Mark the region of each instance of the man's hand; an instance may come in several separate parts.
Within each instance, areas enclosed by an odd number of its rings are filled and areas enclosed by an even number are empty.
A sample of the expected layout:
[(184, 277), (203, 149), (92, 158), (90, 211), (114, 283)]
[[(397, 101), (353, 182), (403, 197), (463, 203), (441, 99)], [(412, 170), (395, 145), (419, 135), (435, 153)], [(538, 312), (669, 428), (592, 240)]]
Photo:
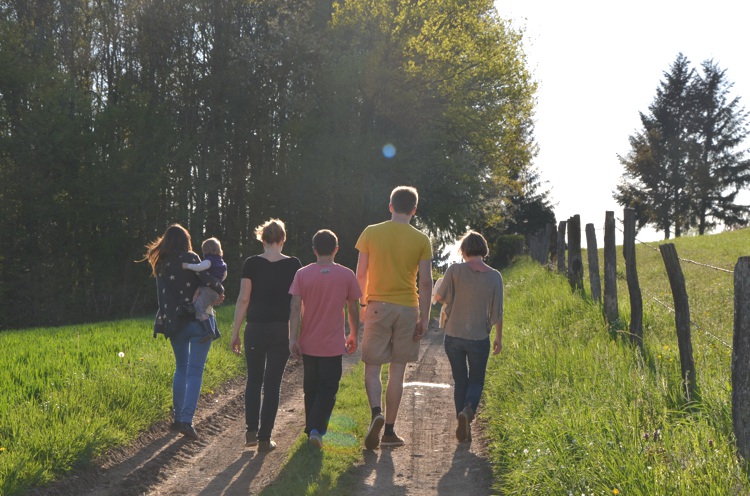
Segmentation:
[(345, 347), (347, 354), (351, 354), (355, 352), (357, 348), (357, 336), (355, 333), (351, 332), (350, 333), (345, 343)]
[(301, 352), (300, 350), (298, 341), (294, 340), (296, 341), (290, 341), (289, 346), (289, 350), (292, 357), (292, 358), (297, 359), (301, 358)]
[(188, 269), (188, 263), (182, 263), (181, 266), (182, 264), (182, 269)]
[(415, 329), (413, 340), (417, 341), (421, 340), (424, 335), (425, 329), (421, 319), (417, 322)]

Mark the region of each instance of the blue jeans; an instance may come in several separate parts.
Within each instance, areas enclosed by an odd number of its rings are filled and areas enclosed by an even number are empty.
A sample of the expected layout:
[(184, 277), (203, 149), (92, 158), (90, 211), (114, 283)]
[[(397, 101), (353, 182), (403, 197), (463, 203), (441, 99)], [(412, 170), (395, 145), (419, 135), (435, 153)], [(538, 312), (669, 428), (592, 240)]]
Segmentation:
[(200, 394), (204, 369), (211, 344), (210, 340), (204, 343), (200, 342), (205, 335), (198, 321), (191, 321), (176, 335), (170, 339), (175, 357), (175, 371), (173, 379), (173, 397), (174, 421), (192, 423), (197, 404)]
[(454, 383), (454, 398), (456, 414), (460, 413), (467, 404), (476, 412), (483, 391), (486, 370), (490, 349), (490, 342), (489, 338), (478, 340), (470, 340), (446, 335), (444, 342), (445, 350), (451, 366)]

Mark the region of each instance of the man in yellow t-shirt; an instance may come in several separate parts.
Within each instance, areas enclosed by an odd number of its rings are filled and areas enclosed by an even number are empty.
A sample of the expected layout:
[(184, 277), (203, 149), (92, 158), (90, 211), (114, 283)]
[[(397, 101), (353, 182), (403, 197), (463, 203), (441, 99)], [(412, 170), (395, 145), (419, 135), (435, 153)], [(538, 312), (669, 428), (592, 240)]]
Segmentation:
[[(418, 193), (414, 187), (400, 186), (392, 190), (389, 207), (391, 220), (366, 227), (356, 244), (359, 255), (356, 275), (363, 295), (361, 300), (364, 331), (361, 348), (362, 360), (365, 364), (365, 385), (372, 414), (372, 420), (365, 439), (365, 448), (372, 449), (381, 446), (401, 446), (405, 441), (395, 433), (394, 428), (403, 391), (403, 381), (407, 363), (418, 360), (420, 340), (428, 327), (432, 282), (432, 249), (429, 237), (409, 224), (417, 209)], [(385, 399), (385, 418), (381, 408), (382, 385), (380, 377), (382, 364), (390, 363)], [(380, 430), (385, 424), (385, 432), (380, 439)]]

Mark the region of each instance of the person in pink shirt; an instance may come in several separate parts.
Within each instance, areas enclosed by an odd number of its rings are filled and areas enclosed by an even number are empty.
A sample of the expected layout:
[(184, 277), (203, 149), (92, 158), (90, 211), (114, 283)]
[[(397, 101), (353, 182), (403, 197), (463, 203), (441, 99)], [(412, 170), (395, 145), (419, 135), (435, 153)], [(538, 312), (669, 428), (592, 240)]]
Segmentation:
[[(302, 357), (304, 373), (303, 385), (306, 423), (305, 432), (311, 445), (321, 448), (335, 402), (342, 373), (342, 358), (344, 353), (352, 354), (357, 348), (357, 334), (359, 326), (359, 298), (363, 295), (353, 270), (333, 262), (338, 249), (338, 239), (331, 230), (320, 230), (313, 236), (313, 248), (317, 261), (298, 270), (289, 291), (292, 296), (291, 303), (289, 346), (291, 355), (296, 358)], [(344, 307), (348, 308), (349, 334), (347, 338), (344, 323)]]

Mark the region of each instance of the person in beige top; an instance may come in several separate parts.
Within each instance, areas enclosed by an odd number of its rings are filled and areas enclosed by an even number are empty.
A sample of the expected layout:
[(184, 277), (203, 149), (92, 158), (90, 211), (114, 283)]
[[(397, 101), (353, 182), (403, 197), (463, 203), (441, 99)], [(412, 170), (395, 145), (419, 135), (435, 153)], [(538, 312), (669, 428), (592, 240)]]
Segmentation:
[(502, 348), (503, 306), (503, 283), (501, 274), (483, 261), (489, 252), (486, 240), (478, 232), (470, 231), (460, 240), (459, 251), (465, 262), (451, 265), (447, 270), (435, 296), (436, 300), (442, 303), (446, 318), (444, 346), (451, 366), (454, 383), (454, 400), (458, 423), (456, 436), (459, 441), (471, 440), (470, 425), (475, 415), (483, 391), (486, 368), (490, 351), (490, 335), (492, 327), (497, 328), (493, 346), (493, 354), (499, 354)]

